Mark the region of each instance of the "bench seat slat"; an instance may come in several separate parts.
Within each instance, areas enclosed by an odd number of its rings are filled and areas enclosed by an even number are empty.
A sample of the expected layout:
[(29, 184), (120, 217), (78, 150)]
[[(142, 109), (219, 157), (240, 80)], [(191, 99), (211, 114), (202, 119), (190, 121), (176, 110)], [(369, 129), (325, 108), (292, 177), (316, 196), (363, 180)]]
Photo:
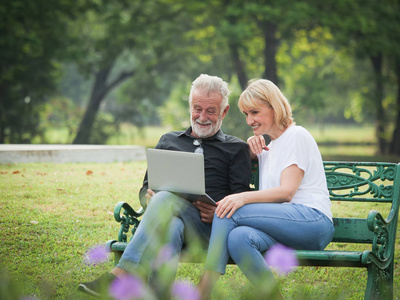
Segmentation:
[[(365, 267), (365, 265), (361, 263), (361, 257), (364, 252), (344, 251), (333, 251), (329, 250), (319, 251), (307, 251), (300, 250), (296, 251), (300, 266), (336, 266), (359, 267)], [(113, 252), (118, 252), (122, 253), (125, 249), (128, 243), (122, 242), (118, 242), (116, 241), (112, 243), (111, 248)], [(192, 260), (193, 263), (205, 263), (200, 260)], [(185, 262), (185, 256), (183, 255), (181, 260)], [(228, 262), (233, 264), (233, 261)]]
[(346, 218), (333, 218), (335, 229), (334, 237), (333, 238), (333, 242), (339, 242), (360, 243), (372, 243), (374, 236), (372, 232), (368, 228), (366, 219)]
[(300, 250), (296, 250), (297, 256), (300, 266), (335, 266), (358, 267), (365, 267), (365, 265), (361, 263), (361, 257), (364, 252), (348, 251), (338, 251), (330, 250), (318, 251)]

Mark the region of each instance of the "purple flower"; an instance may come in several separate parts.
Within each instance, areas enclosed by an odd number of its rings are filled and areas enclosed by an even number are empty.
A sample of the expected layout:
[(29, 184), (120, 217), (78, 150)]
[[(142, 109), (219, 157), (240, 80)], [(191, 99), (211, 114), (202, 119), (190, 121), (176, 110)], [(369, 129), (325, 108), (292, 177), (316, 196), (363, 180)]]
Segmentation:
[(294, 250), (281, 244), (276, 244), (269, 249), (265, 255), (265, 259), (267, 263), (270, 267), (276, 268), (279, 274), (283, 275), (288, 273), (292, 271), (298, 264), (296, 253)]
[(179, 300), (198, 300), (200, 299), (200, 295), (198, 291), (191, 283), (187, 282), (180, 281), (176, 281), (173, 285), (171, 291), (172, 297)]
[(108, 253), (110, 252), (106, 249), (105, 245), (98, 245), (90, 249), (87, 252), (85, 256), (85, 263), (88, 264), (92, 265), (96, 265), (99, 263), (105, 262), (108, 258)]
[(168, 262), (172, 259), (173, 254), (173, 250), (171, 246), (169, 244), (165, 244), (160, 250), (156, 258), (153, 263), (153, 268), (156, 269), (160, 268), (162, 265)]
[(112, 297), (117, 300), (123, 300), (140, 299), (144, 297), (146, 292), (145, 286), (141, 279), (135, 276), (131, 275), (127, 275), (116, 279), (110, 284), (109, 292)]

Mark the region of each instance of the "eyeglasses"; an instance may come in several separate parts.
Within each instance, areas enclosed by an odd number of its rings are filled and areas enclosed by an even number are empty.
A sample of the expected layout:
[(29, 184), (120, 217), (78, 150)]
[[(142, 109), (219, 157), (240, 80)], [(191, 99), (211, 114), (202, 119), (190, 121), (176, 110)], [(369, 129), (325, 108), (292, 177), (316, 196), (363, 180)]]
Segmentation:
[(193, 145), (197, 147), (194, 151), (194, 153), (203, 154), (204, 152), (204, 150), (201, 145), (202, 144), (202, 140), (200, 139), (196, 139), (193, 141)]

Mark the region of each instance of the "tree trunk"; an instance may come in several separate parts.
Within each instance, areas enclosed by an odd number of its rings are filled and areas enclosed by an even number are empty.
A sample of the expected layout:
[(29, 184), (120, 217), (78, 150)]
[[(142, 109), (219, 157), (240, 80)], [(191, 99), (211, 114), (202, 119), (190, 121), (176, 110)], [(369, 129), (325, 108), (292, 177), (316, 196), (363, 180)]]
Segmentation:
[(3, 113), (4, 112), (0, 111), (0, 144), (6, 143), (5, 142), (5, 121), (3, 121), (4, 117), (3, 119)]
[(278, 85), (279, 83), (277, 72), (277, 68), (276, 57), (279, 41), (276, 37), (277, 28), (277, 24), (267, 21), (263, 22), (259, 22), (259, 26), (261, 26), (261, 29), (264, 33), (264, 40), (265, 44), (264, 53), (264, 64), (265, 68), (264, 77)]
[(234, 43), (229, 43), (229, 45), (230, 53), (233, 65), (239, 81), (240, 85), (243, 91), (247, 86), (248, 82), (248, 80), (245, 69), (243, 65), (243, 62), (241, 61), (238, 49), (238, 45)]
[(2, 122), (0, 125), (0, 144), (4, 144), (5, 142), (5, 124)]
[(1, 86), (0, 84), (0, 144), (6, 143), (5, 142), (5, 138), (6, 120), (6, 105), (5, 101), (6, 95), (4, 86)]
[(95, 77), (95, 82), (93, 86), (91, 95), (89, 103), (87, 107), (83, 118), (81, 122), (79, 127), (78, 132), (72, 144), (90, 144), (90, 138), (94, 122), (98, 112), (101, 103), (104, 99), (107, 94), (116, 86), (125, 80), (133, 75), (133, 72), (125, 72), (121, 73), (119, 77), (111, 83), (107, 85), (108, 77), (113, 67), (113, 64), (111, 64), (98, 72)]
[(77, 135), (74, 140), (72, 144), (89, 144), (89, 141), (94, 122), (101, 102), (104, 98), (107, 92), (106, 82), (112, 66), (109, 66), (104, 69), (100, 70), (95, 77), (95, 82), (93, 86), (91, 94), (89, 103), (87, 107), (83, 118), (80, 124)]
[(382, 54), (380, 53), (375, 56), (370, 56), (371, 61), (373, 66), (375, 81), (374, 101), (375, 107), (375, 133), (378, 143), (378, 154), (387, 154), (387, 142), (385, 138), (385, 133), (386, 123), (385, 112), (383, 106), (383, 97), (384, 93), (383, 88), (382, 61)]
[[(228, 46), (230, 53), (231, 61), (236, 74), (238, 78), (239, 83), (243, 91), (247, 86), (248, 82), (248, 80), (247, 76), (243, 62), (240, 58), (239, 50), (240, 42), (239, 43), (236, 36), (230, 36), (228, 42)], [(226, 17), (229, 23), (229, 24), (232, 28), (236, 27), (237, 23), (237, 19), (235, 15), (230, 15)], [(224, 0), (224, 7), (228, 7), (231, 3), (233, 1), (228, 0)]]
[(395, 72), (397, 79), (397, 97), (396, 114), (397, 114), (396, 118), (395, 129), (394, 128), (391, 144), (390, 150), (390, 154), (399, 155), (400, 155), (400, 57), (396, 59)]

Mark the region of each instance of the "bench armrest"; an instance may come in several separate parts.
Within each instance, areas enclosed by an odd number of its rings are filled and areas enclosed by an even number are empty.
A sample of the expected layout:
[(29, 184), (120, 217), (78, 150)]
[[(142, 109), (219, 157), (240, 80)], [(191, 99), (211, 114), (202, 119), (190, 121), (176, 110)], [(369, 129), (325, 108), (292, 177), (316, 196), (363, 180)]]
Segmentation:
[(382, 216), (380, 212), (373, 210), (369, 212), (367, 219), (367, 225), (370, 231), (374, 233), (374, 236), (372, 246), (372, 251), (365, 251), (362, 257), (362, 261), (366, 263), (373, 262), (380, 268), (383, 269), (387, 267), (391, 263), (393, 256), (394, 237), (391, 236), (390, 231), (390, 227), (392, 223), (393, 218), (386, 219)]
[(118, 242), (127, 242), (127, 233), (129, 232), (130, 226), (133, 226), (131, 230), (132, 236), (135, 232), (140, 222), (138, 218), (143, 215), (144, 211), (143, 206), (139, 211), (135, 211), (128, 203), (122, 201), (117, 203), (114, 209), (114, 217), (117, 222), (122, 223), (118, 235)]

